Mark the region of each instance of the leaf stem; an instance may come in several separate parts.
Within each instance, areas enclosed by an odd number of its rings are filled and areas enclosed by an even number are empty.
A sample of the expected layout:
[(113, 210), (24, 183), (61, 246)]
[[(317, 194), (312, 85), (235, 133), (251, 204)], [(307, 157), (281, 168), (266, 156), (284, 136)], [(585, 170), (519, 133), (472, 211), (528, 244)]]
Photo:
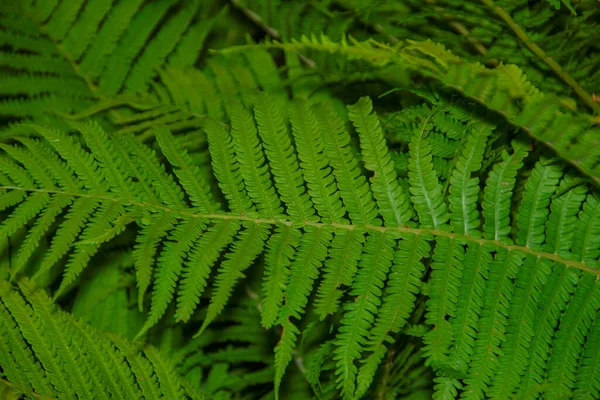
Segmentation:
[(527, 34), (512, 18), (505, 10), (495, 4), (493, 0), (480, 0), (487, 6), (499, 17), (504, 21), (520, 40), (524, 43), (526, 47), (543, 61), (568, 85), (572, 88), (582, 101), (592, 109), (596, 114), (600, 113), (600, 107), (593, 99), (591, 95), (586, 92), (584, 88), (579, 85), (571, 75), (567, 72), (553, 59), (545, 53), (543, 49), (534, 42)]
[[(273, 39), (279, 41), (281, 40), (281, 36), (278, 30), (270, 26), (265, 22), (261, 16), (252, 10), (241, 5), (239, 0), (230, 0), (232, 5), (236, 8), (242, 13), (252, 22), (256, 25), (260, 27), (265, 33)], [(307, 66), (310, 68), (316, 68), (316, 62), (313, 60), (301, 54), (298, 54), (298, 58)]]
[(580, 261), (563, 258), (560, 254), (538, 251), (529, 247), (491, 239), (456, 233), (444, 229), (418, 228), (406, 226), (395, 226), (391, 227), (366, 224), (336, 223), (327, 223), (309, 220), (297, 221), (280, 218), (265, 218), (248, 216), (244, 214), (226, 213), (199, 213), (192, 209), (174, 209), (164, 205), (139, 201), (130, 198), (112, 197), (100, 194), (91, 194), (58, 190), (51, 190), (1, 185), (0, 189), (9, 190), (16, 190), (35, 193), (44, 193), (75, 197), (83, 197), (119, 203), (125, 206), (131, 206), (166, 213), (170, 213), (180, 218), (195, 218), (209, 220), (228, 220), (268, 225), (286, 225), (295, 228), (302, 228), (308, 226), (312, 226), (316, 228), (352, 230), (364, 230), (372, 232), (397, 232), (418, 235), (446, 237), (452, 239), (457, 239), (479, 244), (483, 246), (487, 245), (496, 248), (503, 248), (509, 251), (516, 251), (557, 262), (569, 268), (575, 268), (596, 275), (600, 280), (600, 268), (595, 268)]
[(387, 360), (384, 367), (384, 374), (380, 384), (379, 389), (377, 393), (377, 400), (383, 400), (386, 393), (390, 378), (391, 372), (393, 365), (394, 356), (395, 352), (395, 347), (393, 344), (389, 350), (388, 349), (387, 356)]

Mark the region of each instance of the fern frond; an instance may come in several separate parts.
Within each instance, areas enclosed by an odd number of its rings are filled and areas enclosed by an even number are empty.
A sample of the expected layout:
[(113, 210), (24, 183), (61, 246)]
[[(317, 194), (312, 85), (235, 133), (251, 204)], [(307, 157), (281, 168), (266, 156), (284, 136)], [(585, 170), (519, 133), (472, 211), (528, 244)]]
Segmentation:
[(324, 276), (318, 289), (315, 304), (316, 309), (323, 319), (326, 314), (332, 314), (336, 312), (339, 306), (341, 297), (344, 293), (340, 288), (341, 285), (351, 287), (357, 268), (357, 264), (362, 252), (362, 248), (365, 238), (365, 233), (358, 230), (353, 230), (349, 231), (337, 231), (333, 238), (327, 259), (324, 266)]
[(280, 308), (279, 316), (282, 326), (282, 335), (279, 343), (275, 349), (275, 392), (277, 397), (283, 374), (292, 357), (292, 352), (295, 347), (295, 341), (297, 334), (301, 332), (296, 328), (291, 320), (292, 317), (301, 321), (313, 284), (319, 273), (319, 265), (326, 256), (331, 239), (331, 233), (320, 229), (306, 229), (301, 239), (290, 267), (290, 278), (284, 295), (286, 303)]
[(274, 101), (264, 94), (260, 94), (255, 105), (255, 113), (258, 130), (265, 147), (265, 151), (271, 166), (277, 188), (290, 216), (301, 221), (308, 220), (314, 213), (312, 202), (304, 190), (302, 183), (301, 171), (283, 118), (282, 112)]
[(596, 317), (587, 341), (584, 351), (577, 369), (577, 371), (574, 396), (583, 396), (590, 395), (593, 397), (598, 395), (599, 391), (599, 364), (597, 359), (599, 354), (598, 350), (599, 336), (598, 331), (599, 319)]
[(557, 254), (568, 254), (572, 247), (573, 243), (574, 232), (577, 222), (577, 213), (581, 208), (583, 201), (585, 200), (587, 188), (584, 186), (577, 186), (564, 193), (564, 191), (572, 185), (572, 176), (567, 175), (561, 182), (558, 189), (559, 193), (552, 199), (550, 215), (546, 224), (546, 249)]
[(349, 116), (360, 136), (363, 159), (367, 170), (372, 171), (374, 175), (370, 178), (371, 189), (378, 204), (380, 212), (384, 217), (384, 222), (391, 226), (400, 226), (404, 224), (410, 219), (412, 212), (401, 188), (396, 181), (397, 177), (393, 163), (386, 148), (383, 133), (376, 114), (371, 114), (373, 107), (370, 99), (363, 97), (354, 106), (348, 106)]
[(480, 398), (492, 380), (498, 368), (499, 363), (498, 359), (503, 352), (503, 344), (506, 339), (506, 335), (509, 312), (509, 308), (512, 301), (515, 288), (513, 281), (524, 258), (517, 253), (506, 251), (498, 251), (495, 256), (489, 277), (491, 284), (483, 298), (482, 312), (479, 323), (479, 327), (474, 346), (474, 351), (470, 365), (468, 376), (464, 379), (465, 386), (462, 398)]
[(264, 243), (269, 234), (268, 228), (255, 224), (250, 225), (244, 224), (246, 229), (239, 234), (239, 238), (236, 238), (232, 251), (226, 254), (227, 259), (223, 262), (215, 279), (215, 286), (205, 318), (198, 334), (199, 336), (224, 308), (237, 281), (245, 276), (243, 271), (248, 268), (264, 247)]
[(64, 277), (58, 290), (55, 296), (60, 296), (79, 275), (87, 265), (92, 256), (97, 252), (101, 244), (108, 241), (123, 231), (128, 223), (132, 221), (129, 216), (125, 216), (125, 209), (119, 204), (112, 203), (102, 204), (97, 211), (91, 218), (86, 228), (84, 228), (81, 234), (81, 240), (75, 243), (74, 251), (65, 268)]
[[(111, 398), (115, 396), (126, 396), (130, 398), (139, 398), (153, 395), (144, 382), (149, 376), (135, 371), (135, 359), (141, 360), (142, 356), (132, 351), (128, 353), (119, 351), (124, 342), (122, 338), (113, 343), (114, 339), (82, 322), (75, 319), (56, 307), (45, 294), (34, 289), (27, 283), (21, 285), (22, 294), (5, 282), (1, 282), (2, 311), (7, 313), (6, 322), (13, 321), (20, 329), (12, 332), (19, 335), (1, 335), (2, 347), (9, 346), (14, 349), (25, 344), (21, 349), (27, 357), (18, 361), (24, 364), (29, 362), (34, 369), (28, 369), (35, 393), (22, 386), (16, 389), (27, 396), (71, 396), (95, 398)], [(153, 357), (165, 364), (160, 354), (153, 349)], [(33, 354), (45, 369), (43, 371), (31, 357)], [(163, 391), (164, 381), (159, 380), (160, 387)], [(185, 397), (186, 393), (182, 392), (180, 397)]]
[(207, 134), (212, 159), (214, 167), (214, 173), (224, 194), (230, 205), (232, 211), (242, 213), (253, 209), (252, 203), (245, 190), (240, 169), (240, 166), (235, 157), (233, 142), (230, 133), (217, 123), (208, 123), (205, 130)]
[(335, 352), (337, 383), (345, 398), (353, 398), (355, 394), (355, 378), (358, 372), (358, 368), (354, 361), (359, 359), (368, 339), (368, 334), (378, 313), (378, 308), (381, 303), (382, 287), (392, 263), (393, 255), (392, 249), (395, 245), (395, 239), (391, 234), (381, 233), (369, 236), (366, 241), (350, 295), (354, 297), (354, 302), (347, 303), (335, 343)]
[(480, 170), (486, 145), (487, 137), (490, 135), (493, 128), (483, 124), (479, 124), (475, 123), (467, 134), (465, 139), (466, 141), (463, 150), (459, 156), (450, 178), (449, 198), (450, 210), (451, 211), (450, 218), (454, 232), (468, 234), (477, 229), (479, 225), (479, 213), (477, 210), (477, 203), (479, 191), (479, 178), (471, 178), (471, 173)]
[[(155, 73), (156, 67), (162, 65), (167, 57), (179, 43), (199, 8), (199, 1), (192, 1), (186, 2), (168, 22), (162, 26), (160, 30), (145, 48), (143, 53), (136, 61), (135, 65), (131, 68), (130, 75), (125, 83), (125, 87), (130, 90), (140, 92), (146, 89), (145, 85)], [(147, 23), (149, 22), (146, 18), (143, 22)], [(127, 43), (125, 38), (123, 44)]]
[[(210, 3), (169, 1), (146, 3), (137, 0), (108, 2), (102, 1), (61, 0), (41, 3), (12, 3), (3, 8), (0, 24), (5, 31), (8, 48), (3, 49), (0, 64), (14, 67), (0, 92), (6, 95), (15, 90), (24, 97), (20, 103), (4, 100), (0, 106), (0, 113), (12, 117), (40, 120), (51, 114), (81, 111), (91, 106), (95, 100), (106, 100), (126, 91), (147, 92), (158, 67), (168, 64), (178, 67), (190, 65), (190, 59), (195, 61), (203, 47), (202, 39), (190, 44), (190, 38), (205, 35), (213, 26), (212, 22), (218, 17)], [(26, 57), (20, 53), (23, 48), (29, 53)], [(11, 87), (11, 81), (18, 83), (17, 87)], [(42, 104), (46, 105), (45, 109), (36, 108)], [(184, 58), (181, 52), (188, 52)]]
[(549, 164), (547, 161), (541, 161), (536, 164), (536, 167), (527, 182), (526, 189), (517, 218), (517, 223), (519, 230), (517, 237), (517, 243), (526, 246), (539, 249), (544, 240), (544, 227), (543, 222), (547, 219), (550, 197), (557, 187), (558, 181), (562, 175), (562, 172), (558, 166)]
[(46, 381), (46, 373), (42, 368), (39, 361), (36, 361), (33, 357), (32, 351), (22, 336), (22, 332), (4, 304), (0, 304), (0, 310), (2, 325), (2, 330), (0, 335), (3, 339), (1, 343), (1, 364), (3, 368), (3, 374), (8, 381), (12, 382), (15, 386), (17, 391), (21, 393), (28, 393), (34, 391), (38, 393), (48, 393), (55, 396), (56, 392), (51, 383)]
[(520, 381), (533, 337), (535, 316), (542, 294), (542, 290), (547, 282), (551, 269), (552, 264), (546, 260), (527, 256), (521, 269), (516, 278), (512, 302), (508, 314), (509, 315), (506, 334), (506, 342), (503, 347), (506, 352), (499, 357), (499, 367), (490, 393), (511, 393)]
[(145, 293), (150, 284), (157, 247), (164, 239), (177, 222), (172, 215), (166, 213), (153, 218), (152, 222), (143, 227), (137, 238), (137, 242), (132, 255), (135, 261), (136, 273), (136, 278), (138, 286), (138, 303), (140, 311), (143, 310), (143, 302)]
[(65, 217), (65, 221), (58, 229), (51, 243), (49, 250), (44, 257), (34, 278), (42, 276), (52, 268), (68, 251), (79, 234), (100, 204), (99, 200), (82, 197), (74, 201), (70, 210), (71, 212)]
[[(599, 183), (600, 172), (597, 171), (599, 154), (594, 149), (598, 148), (598, 128), (594, 126), (591, 116), (565, 109), (555, 95), (542, 93), (525, 79), (522, 71), (516, 65), (502, 65), (492, 70), (488, 70), (480, 64), (467, 62), (446, 49), (441, 45), (427, 40), (421, 42), (410, 40), (404, 47), (394, 48), (375, 42), (362, 42), (354, 41), (350, 44), (344, 39), (339, 44), (324, 36), (319, 38), (303, 36), (300, 40), (293, 40), (288, 43), (274, 42), (266, 44), (267, 47), (281, 48), (288, 51), (296, 51), (311, 49), (340, 55), (352, 60), (360, 59), (378, 68), (391, 65), (406, 67), (458, 90), (465, 95), (480, 102), (489, 108), (500, 113), (510, 122), (520, 127), (534, 138), (544, 142), (591, 178), (595, 184)], [(239, 51), (240, 47), (229, 47), (226, 52)], [(514, 99), (519, 99), (522, 105), (518, 106)]]
[(373, 328), (370, 333), (368, 349), (371, 353), (359, 370), (358, 378), (357, 397), (362, 397), (370, 385), (387, 348), (386, 342), (390, 343), (394, 342), (393, 334), (398, 333), (406, 323), (414, 306), (422, 281), (422, 277), (425, 271), (422, 259), (428, 256), (430, 251), (430, 246), (422, 237), (415, 235), (409, 235), (400, 239), (383, 298), (383, 304)]
[(502, 153), (502, 162), (494, 165), (494, 166), (488, 177), (484, 191), (484, 199), (482, 205), (484, 220), (483, 227), (484, 235), (487, 239), (500, 240), (509, 237), (510, 231), (510, 203), (515, 185), (518, 171), (523, 165), (522, 161), (527, 155), (526, 151), (519, 146), (516, 142), (514, 145), (514, 153), (510, 155), (506, 152)]
[(306, 181), (311, 198), (315, 199), (315, 207), (323, 221), (332, 223), (341, 222), (346, 211), (342, 204), (335, 186), (335, 181), (324, 152), (324, 146), (316, 118), (306, 102), (299, 101), (290, 107), (289, 115), (296, 146), (300, 160), (300, 164)]
[(420, 220), (424, 227), (439, 228), (448, 222), (449, 218), (446, 204), (443, 200), (442, 188), (434, 172), (434, 168), (431, 155), (432, 149), (427, 138), (428, 131), (432, 127), (425, 122), (421, 130), (416, 130), (409, 145), (408, 173), (411, 198)]
[(57, 342), (48, 340), (43, 331), (43, 322), (35, 313), (34, 309), (19, 295), (11, 291), (10, 287), (6, 282), (2, 282), (2, 300), (6, 307), (12, 315), (15, 321), (20, 328), (24, 339), (30, 344), (32, 353), (34, 353), (47, 373), (48, 379), (51, 385), (46, 384), (46, 391), (53, 386), (56, 392), (51, 390), (48, 394), (55, 393), (67, 395), (75, 395), (74, 387), (69, 383), (67, 378), (64, 373), (65, 369), (59, 354), (60, 349)]
[(407, 0), (393, 2), (361, 0), (280, 1), (266, 0), (21, 0), (0, 5), (0, 396), (12, 399), (54, 398), (145, 399), (396, 399), (590, 399), (600, 397), (600, 127), (597, 83), (600, 79), (600, 10), (593, 1)]
[(148, 318), (142, 329), (138, 334), (139, 337), (159, 321), (164, 314), (173, 297), (178, 279), (181, 273), (183, 261), (185, 256), (203, 233), (207, 226), (201, 221), (191, 219), (185, 223), (181, 224), (171, 233), (157, 262), (156, 276), (152, 296), (152, 301)]
[(325, 155), (330, 161), (340, 194), (347, 209), (351, 220), (358, 224), (376, 224), (376, 206), (373, 200), (373, 196), (363, 175), (361, 175), (358, 166), (358, 161), (352, 153), (350, 145), (350, 137), (344, 126), (342, 120), (334, 111), (329, 103), (317, 104), (312, 107), (318, 122), (323, 140)]
[[(334, 396), (337, 388), (346, 399), (371, 396), (381, 388), (371, 383), (423, 388), (424, 380), (437, 379), (432, 396), (450, 394), (472, 399), (553, 390), (568, 395), (582, 390), (581, 376), (597, 376), (591, 353), (597, 306), (596, 288), (600, 218), (597, 193), (574, 171), (563, 172), (564, 164), (533, 152), (527, 161), (526, 144), (514, 140), (512, 155), (507, 152), (509, 141), (492, 142), (486, 120), (471, 119), (454, 161), (436, 165), (428, 135), (441, 132), (431, 120), (432, 107), (422, 107), (411, 126), (405, 169), (396, 167), (380, 123), (366, 98), (349, 107), (358, 138), (356, 142), (331, 104), (292, 101), (287, 115), (275, 97), (262, 92), (253, 114), (238, 103), (228, 105), (232, 128), (215, 121), (206, 123), (211, 168), (198, 165), (167, 128), (154, 128), (157, 144), (154, 150), (131, 135), (106, 135), (97, 124), (74, 123), (81, 135), (33, 126), (42, 139), (26, 138), (1, 146), (3, 216), (0, 231), (11, 239), (8, 251), (16, 250), (19, 269), (10, 271), (16, 279), (33, 273), (37, 282), (58, 288), (54, 295), (62, 300), (70, 288), (79, 289), (73, 310), (98, 328), (159, 344), (166, 353), (181, 343), (187, 330), (180, 325), (158, 324), (165, 314), (179, 322), (201, 319), (197, 351), (189, 361), (174, 360), (187, 373), (199, 367), (212, 375), (209, 386), (220, 392), (219, 377), (231, 377), (239, 389), (251, 384), (240, 377), (250, 370), (229, 366), (236, 363), (260, 363), (266, 366), (250, 378), (262, 385), (274, 375), (276, 389), (283, 389), (284, 372), (297, 379), (298, 369), (287, 368), (293, 358), (302, 372), (303, 358), (327, 332), (328, 323), (318, 323), (319, 317), (341, 313), (332, 341), (331, 357), (322, 365), (323, 394)], [(72, 349), (65, 361), (55, 362), (53, 347), (39, 350), (49, 355), (38, 359), (46, 371), (84, 362), (76, 385), (56, 382), (55, 392), (79, 391), (93, 393), (112, 372), (108, 358), (93, 362), (84, 357), (115, 352), (132, 361), (118, 379), (145, 374), (148, 380), (137, 382), (140, 392), (180, 396), (187, 384), (167, 373), (171, 365), (142, 356), (128, 344), (110, 339), (102, 349)], [(253, 303), (252, 327), (237, 324), (240, 318), (225, 311), (236, 286), (243, 278)], [(407, 342), (419, 341), (423, 337), (424, 346), (414, 350), (425, 358), (416, 368), (422, 378), (410, 377), (394, 369), (395, 354), (411, 355)], [(90, 291), (84, 271), (106, 286), (106, 292), (90, 292), (107, 299), (94, 310), (81, 291)], [(263, 351), (271, 346), (258, 325), (279, 330), (274, 362)], [(140, 307), (148, 287), (153, 286), (147, 320), (126, 300), (133, 295)], [(129, 326), (103, 321), (111, 303)], [(91, 333), (73, 328), (67, 331), (82, 344), (94, 340)], [(108, 398), (118, 389), (109, 385), (97, 389)], [(453, 171), (440, 179), (439, 165), (452, 165)], [(113, 249), (122, 258), (101, 257), (104, 249)], [(29, 313), (31, 327), (47, 326)], [(244, 348), (228, 347), (230, 341), (251, 343)], [(44, 163), (35, 163), (33, 152), (39, 150)], [(404, 196), (407, 187), (417, 214)], [(114, 278), (127, 276), (123, 288)], [(357, 154), (365, 160), (365, 170), (361, 169)], [(450, 185), (447, 199), (442, 184)]]
[(560, 322), (560, 327), (553, 342), (551, 354), (548, 364), (547, 375), (549, 389), (544, 392), (544, 397), (548, 398), (555, 397), (568, 397), (573, 395), (573, 389), (575, 385), (575, 375), (577, 371), (577, 366), (588, 334), (600, 306), (600, 299), (597, 280), (592, 277), (585, 276), (580, 282), (573, 295), (569, 308), (563, 315)]
[(174, 369), (172, 365), (169, 361), (162, 358), (156, 348), (154, 348), (149, 346), (144, 349), (144, 354), (148, 359), (152, 365), (155, 374), (157, 378), (157, 382), (160, 387), (160, 392), (163, 398), (180, 398), (184, 396), (184, 391), (181, 382), (179, 382), (179, 378), (173, 371)]
[(210, 190), (208, 186), (202, 179), (198, 168), (192, 161), (185, 150), (179, 149), (173, 146), (174, 142), (171, 138), (171, 133), (167, 130), (163, 128), (156, 128), (155, 133), (161, 149), (171, 164), (176, 167), (175, 172), (190, 199), (191, 203), (202, 212), (213, 212), (218, 209), (210, 195)]
[(481, 314), (482, 306), (481, 298), (483, 297), (486, 286), (486, 281), (489, 276), (489, 271), (492, 261), (492, 248), (481, 245), (469, 246), (465, 254), (464, 262), (465, 266), (463, 274), (463, 282), (460, 290), (464, 293), (459, 299), (457, 306), (456, 317), (453, 328), (455, 333), (454, 344), (450, 354), (450, 363), (455, 370), (459, 371), (463, 374), (467, 372), (467, 367), (471, 361), (476, 340), (476, 334)]
[(580, 278), (576, 272), (568, 270), (559, 265), (555, 264), (554, 273), (550, 276), (542, 297), (534, 325), (535, 329), (531, 345), (531, 355), (528, 361), (527, 369), (523, 377), (520, 392), (532, 396), (539, 390), (539, 386), (544, 382), (545, 372), (551, 345), (554, 334), (554, 328), (558, 323), (558, 319), (569, 303), (567, 303), (577, 284)]
[(262, 287), (263, 295), (263, 307), (261, 324), (265, 327), (269, 327), (273, 325), (277, 319), (284, 295), (284, 289), (288, 282), (290, 272), (289, 269), (300, 241), (301, 235), (300, 231), (290, 226), (277, 227), (275, 234), (268, 243), (267, 250), (265, 257), (265, 276)]
[(232, 131), (231, 129), (232, 138), (238, 160), (241, 168), (240, 173), (248, 190), (248, 194), (257, 206), (258, 212), (265, 215), (266, 217), (273, 218), (283, 212), (279, 199), (275, 196), (275, 192), (270, 179), (270, 174), (265, 165), (265, 157), (263, 153), (263, 147), (258, 138), (257, 129), (251, 114), (247, 111), (238, 103), (233, 103), (230, 110)]
[(576, 259), (582, 260), (594, 264), (600, 255), (600, 200), (597, 194), (589, 194), (587, 197), (579, 214), (574, 237), (572, 250), (575, 255)]
[[(131, 197), (136, 195), (136, 192), (130, 192), (131, 184), (130, 179), (123, 172), (120, 158), (115, 156), (115, 152), (113, 148), (112, 143), (108, 141), (106, 133), (96, 124), (88, 125), (73, 121), (69, 124), (81, 133), (87, 145), (90, 149), (96, 160), (99, 169), (103, 172), (103, 176), (111, 191), (116, 193), (120, 193), (125, 197)], [(62, 140), (60, 136), (59, 138), (53, 140)], [(49, 141), (54, 139), (47, 137)], [(71, 149), (66, 149), (64, 150), (71, 151)]]
[(447, 359), (450, 348), (455, 343), (455, 334), (453, 326), (448, 319), (456, 317), (457, 305), (462, 284), (463, 272), (464, 249), (462, 244), (455, 239), (441, 238), (437, 241), (433, 256), (432, 273), (430, 285), (430, 297), (428, 301), (428, 311), (426, 315), (426, 322), (434, 327), (424, 338), (425, 345), (424, 351), (430, 362), (442, 366), (447, 363)]
[(200, 295), (204, 290), (207, 284), (207, 280), (212, 266), (218, 257), (221, 251), (229, 244), (240, 227), (238, 222), (225, 220), (208, 229), (206, 234), (196, 243), (190, 255), (188, 263), (183, 275), (181, 285), (181, 292), (178, 298), (178, 303), (176, 313), (176, 320), (188, 321), (195, 309), (199, 301)]

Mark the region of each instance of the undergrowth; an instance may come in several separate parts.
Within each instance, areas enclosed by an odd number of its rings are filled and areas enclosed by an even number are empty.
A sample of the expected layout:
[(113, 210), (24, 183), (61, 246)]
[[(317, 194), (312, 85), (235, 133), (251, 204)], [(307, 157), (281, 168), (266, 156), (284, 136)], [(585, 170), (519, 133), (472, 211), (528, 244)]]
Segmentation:
[(593, 0), (274, 1), (270, 0), (7, 0), (0, 7), (0, 391), (6, 399), (445, 399), (600, 399), (600, 121), (597, 88), (600, 71), (600, 6)]

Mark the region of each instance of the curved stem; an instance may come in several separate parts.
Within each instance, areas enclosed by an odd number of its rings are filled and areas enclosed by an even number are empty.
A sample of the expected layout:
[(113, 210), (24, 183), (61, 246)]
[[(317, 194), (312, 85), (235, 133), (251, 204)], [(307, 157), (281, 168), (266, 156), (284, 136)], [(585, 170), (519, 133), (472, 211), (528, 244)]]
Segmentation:
[(520, 40), (524, 43), (526, 47), (548, 65), (565, 83), (571, 87), (584, 103), (590, 107), (596, 113), (600, 113), (600, 107), (593, 99), (591, 95), (586, 92), (584, 88), (580, 86), (570, 74), (563, 69), (557, 62), (545, 53), (543, 49), (534, 42), (527, 34), (512, 18), (509, 14), (500, 7), (495, 4), (493, 0), (480, 0), (487, 6), (499, 17), (504, 21)]
[(569, 268), (573, 268), (594, 274), (600, 278), (600, 269), (589, 266), (582, 262), (563, 258), (559, 254), (537, 251), (529, 247), (491, 239), (456, 233), (442, 229), (420, 228), (415, 228), (407, 226), (400, 226), (390, 227), (367, 224), (335, 223), (327, 223), (315, 221), (295, 221), (279, 218), (254, 218), (245, 214), (223, 213), (199, 213), (192, 210), (184, 210), (174, 209), (161, 204), (147, 203), (127, 198), (117, 198), (106, 195), (71, 192), (63, 190), (51, 190), (31, 188), (26, 188), (15, 186), (0, 186), (0, 189), (11, 190), (17, 190), (26, 192), (54, 194), (75, 197), (84, 197), (119, 203), (125, 206), (133, 206), (168, 213), (185, 218), (195, 218), (209, 220), (229, 220), (268, 225), (287, 225), (296, 228), (311, 226), (318, 228), (340, 229), (352, 231), (356, 229), (374, 232), (398, 232), (419, 235), (445, 237), (452, 239), (460, 239), (486, 246), (491, 246), (495, 248), (503, 248), (509, 251), (516, 251), (557, 262)]

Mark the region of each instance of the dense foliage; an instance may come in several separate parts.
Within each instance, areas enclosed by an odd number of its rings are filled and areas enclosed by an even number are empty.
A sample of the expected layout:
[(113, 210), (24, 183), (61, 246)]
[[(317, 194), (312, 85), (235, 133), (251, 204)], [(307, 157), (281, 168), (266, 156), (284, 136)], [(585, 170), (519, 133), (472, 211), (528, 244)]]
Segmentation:
[(594, 0), (312, 0), (5, 0), (0, 3), (0, 391), (6, 399), (186, 399), (598, 399), (600, 395), (600, 109), (595, 91), (600, 80), (600, 3)]

